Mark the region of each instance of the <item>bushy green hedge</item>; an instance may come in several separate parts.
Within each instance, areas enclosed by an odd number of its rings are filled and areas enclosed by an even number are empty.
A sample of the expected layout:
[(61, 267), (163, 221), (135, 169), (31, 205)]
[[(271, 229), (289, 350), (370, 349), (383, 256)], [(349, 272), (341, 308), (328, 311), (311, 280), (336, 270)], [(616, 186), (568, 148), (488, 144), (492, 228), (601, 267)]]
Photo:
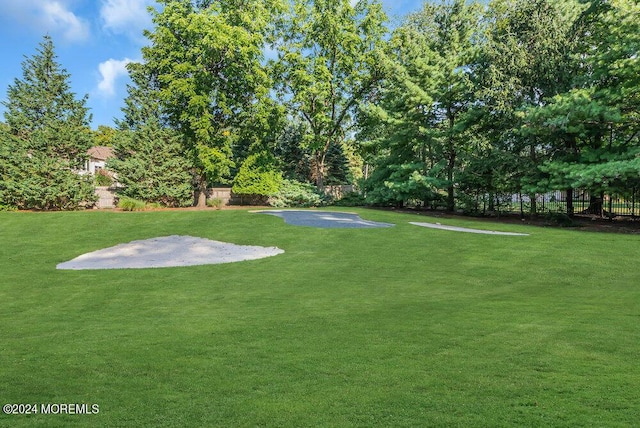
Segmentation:
[(240, 168), (238, 173), (234, 179), (232, 190), (235, 195), (245, 195), (255, 197), (262, 197), (266, 198), (277, 193), (280, 189), (283, 180), (282, 173), (274, 168), (272, 156), (261, 153), (250, 155), (244, 162)]
[(352, 207), (363, 206), (367, 205), (366, 199), (361, 193), (353, 191), (355, 192), (350, 192), (346, 193), (339, 199), (333, 202), (332, 205), (339, 206)]
[(279, 208), (286, 207), (312, 207), (326, 205), (326, 197), (318, 192), (317, 188), (311, 184), (303, 183), (293, 180), (283, 180), (282, 184), (278, 192), (268, 198), (268, 205)]

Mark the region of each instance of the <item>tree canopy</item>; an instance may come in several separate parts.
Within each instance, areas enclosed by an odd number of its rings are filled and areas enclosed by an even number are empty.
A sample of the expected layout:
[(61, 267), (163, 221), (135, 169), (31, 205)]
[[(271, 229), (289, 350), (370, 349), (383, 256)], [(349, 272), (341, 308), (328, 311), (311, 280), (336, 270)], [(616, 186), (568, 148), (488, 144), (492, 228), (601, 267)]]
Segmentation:
[(49, 36), (45, 36), (35, 55), (26, 58), (22, 65), (23, 73), (22, 79), (17, 78), (8, 89), (5, 115), (6, 125), (0, 132), (0, 205), (25, 209), (73, 209), (92, 203), (95, 199), (91, 178), (78, 174), (87, 159), (86, 152), (92, 144), (92, 135), (89, 126), (90, 116), (85, 105), (88, 96), (78, 99), (70, 89), (70, 76), (57, 61), (53, 41)]
[[(629, 193), (640, 187), (640, 7), (635, 0), (513, 0), (425, 2), (390, 32), (380, 0), (265, 0), (250, 2), (242, 0), (157, 0), (157, 7), (151, 11), (154, 27), (145, 33), (149, 44), (142, 48), (142, 62), (128, 65), (133, 83), (117, 130), (105, 128), (90, 132), (85, 97), (78, 100), (69, 90), (69, 75), (56, 63), (51, 40), (47, 36), (38, 53), (23, 64), (24, 78), (9, 87), (2, 137), (0, 204), (18, 206), (74, 207), (86, 200), (84, 178), (66, 173), (80, 169), (88, 146), (97, 142), (115, 147), (118, 158), (112, 164), (131, 195), (171, 205), (185, 205), (188, 193), (202, 206), (208, 185), (225, 184), (242, 193), (272, 194), (295, 181), (314, 182), (320, 190), (327, 184), (349, 182), (359, 186), (369, 204), (412, 205), (477, 211), (479, 199), (488, 200), (490, 210), (502, 195), (528, 195), (531, 212), (536, 213), (536, 194), (561, 190), (567, 197), (567, 214), (573, 214), (572, 197), (577, 188), (590, 196), (597, 212), (605, 193)], [(56, 178), (39, 180), (85, 190), (57, 201), (26, 192), (28, 179), (46, 176), (45, 171), (57, 171)]]

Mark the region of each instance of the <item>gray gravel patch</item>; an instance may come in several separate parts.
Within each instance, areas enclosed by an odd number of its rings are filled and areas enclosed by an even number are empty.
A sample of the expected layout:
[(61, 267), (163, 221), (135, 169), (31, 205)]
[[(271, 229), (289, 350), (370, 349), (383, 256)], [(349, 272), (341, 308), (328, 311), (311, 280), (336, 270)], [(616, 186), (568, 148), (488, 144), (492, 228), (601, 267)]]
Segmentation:
[(483, 234), (499, 235), (516, 236), (529, 236), (529, 234), (521, 233), (496, 231), (476, 229), (466, 228), (453, 226), (443, 225), (438, 223), (409, 222), (411, 224), (423, 227), (453, 231), (470, 233)]
[(85, 254), (63, 263), (58, 264), (56, 268), (64, 270), (107, 269), (131, 269), (170, 267), (228, 263), (256, 259), (274, 256), (285, 252), (276, 247), (245, 246), (188, 236), (173, 235), (143, 240), (138, 240)]
[(396, 226), (393, 224), (370, 221), (362, 219), (358, 214), (352, 213), (324, 211), (296, 210), (263, 210), (254, 212), (258, 213), (282, 217), (287, 224), (320, 228), (384, 228)]

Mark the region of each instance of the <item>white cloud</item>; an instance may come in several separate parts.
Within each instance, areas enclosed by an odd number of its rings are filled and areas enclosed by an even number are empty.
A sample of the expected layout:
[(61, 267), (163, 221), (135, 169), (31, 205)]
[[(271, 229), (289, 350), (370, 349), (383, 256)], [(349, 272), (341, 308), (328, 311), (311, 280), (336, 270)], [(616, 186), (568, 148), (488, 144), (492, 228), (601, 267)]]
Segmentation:
[(4, 16), (15, 20), (25, 26), (43, 33), (48, 33), (60, 35), (65, 41), (74, 42), (86, 40), (90, 34), (90, 26), (86, 20), (76, 15), (70, 8), (67, 0), (10, 0), (2, 4), (1, 9)]
[(128, 74), (126, 66), (133, 61), (127, 58), (122, 60), (110, 59), (99, 64), (98, 68), (101, 76), (101, 79), (98, 85), (98, 89), (99, 93), (105, 96), (111, 96), (115, 95), (116, 80), (121, 76), (127, 76)]
[(64, 39), (71, 41), (78, 41), (87, 39), (90, 33), (88, 23), (77, 16), (72, 12), (66, 9), (64, 5), (56, 1), (52, 2), (45, 2), (42, 6), (44, 13), (44, 18), (50, 27), (62, 32)]
[(151, 16), (146, 8), (154, 4), (153, 0), (102, 0), (102, 5), (100, 13), (104, 28), (118, 34), (126, 34), (133, 38), (142, 37), (142, 30), (151, 26)]

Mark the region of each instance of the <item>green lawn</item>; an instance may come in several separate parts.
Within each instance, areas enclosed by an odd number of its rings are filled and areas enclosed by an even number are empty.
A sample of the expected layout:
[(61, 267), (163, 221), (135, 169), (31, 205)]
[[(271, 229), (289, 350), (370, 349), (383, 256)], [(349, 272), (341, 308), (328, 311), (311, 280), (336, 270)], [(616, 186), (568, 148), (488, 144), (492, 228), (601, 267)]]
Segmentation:
[[(408, 221), (425, 221), (421, 216), (355, 209), (366, 219), (397, 224), (389, 229), (318, 229), (286, 225), (281, 218), (238, 211), (170, 211), (146, 212), (0, 213), (0, 403), (98, 403), (98, 415), (0, 415), (0, 426), (300, 427), (535, 426), (633, 426), (640, 420), (640, 237), (441, 219), (444, 224), (531, 233), (528, 237), (467, 234), (409, 226)], [(231, 264), (176, 268), (131, 270), (57, 271), (55, 265), (87, 252), (124, 242), (173, 234), (185, 234), (240, 244), (278, 246), (287, 252), (276, 257)]]

